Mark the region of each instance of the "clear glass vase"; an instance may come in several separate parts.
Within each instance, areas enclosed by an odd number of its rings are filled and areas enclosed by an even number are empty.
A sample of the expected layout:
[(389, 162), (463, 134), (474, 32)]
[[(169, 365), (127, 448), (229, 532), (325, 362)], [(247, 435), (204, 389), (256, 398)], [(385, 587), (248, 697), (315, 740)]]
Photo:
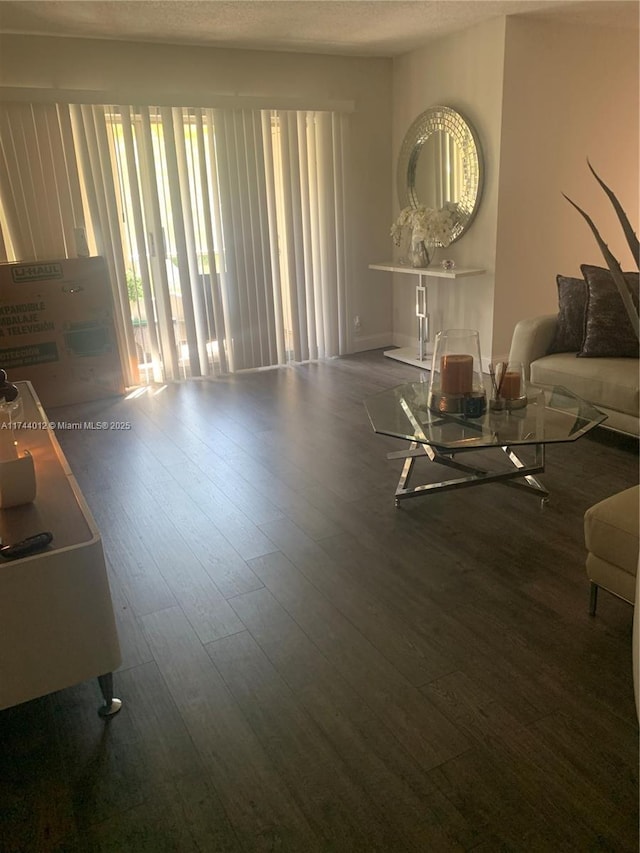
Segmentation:
[(490, 366), (493, 387), (490, 405), (491, 411), (511, 411), (526, 408), (528, 402), (526, 394), (525, 369), (521, 362), (499, 362), (494, 369)]
[(451, 329), (437, 332), (433, 356), (428, 399), (428, 406), (432, 411), (474, 417), (479, 417), (486, 413), (486, 393), (483, 382), (479, 338), (479, 334), (476, 330), (460, 329)]
[(417, 240), (412, 238), (409, 249), (409, 258), (411, 266), (415, 268), (420, 268), (427, 267), (430, 262), (430, 253), (424, 240)]

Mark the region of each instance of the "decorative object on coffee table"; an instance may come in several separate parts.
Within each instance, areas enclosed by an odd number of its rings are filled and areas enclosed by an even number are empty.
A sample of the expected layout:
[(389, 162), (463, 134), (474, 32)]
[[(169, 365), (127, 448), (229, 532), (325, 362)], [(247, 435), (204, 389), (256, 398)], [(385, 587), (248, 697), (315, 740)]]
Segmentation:
[(525, 388), (525, 374), (524, 365), (520, 362), (499, 362), (495, 365), (489, 364), (489, 370), (492, 386), (492, 395), (490, 401), (490, 409), (495, 412), (502, 411), (508, 412), (526, 408), (528, 401)]
[(463, 415), (467, 417), (481, 417), (486, 411), (486, 393), (482, 377), (479, 335), (477, 331), (464, 329), (450, 329), (439, 332), (436, 336), (430, 379), (428, 406), (432, 411)]

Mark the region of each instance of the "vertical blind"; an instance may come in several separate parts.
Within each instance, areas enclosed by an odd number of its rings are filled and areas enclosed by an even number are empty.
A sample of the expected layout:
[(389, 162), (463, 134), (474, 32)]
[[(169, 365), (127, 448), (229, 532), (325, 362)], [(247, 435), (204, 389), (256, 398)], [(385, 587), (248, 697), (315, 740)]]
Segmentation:
[(66, 104), (3, 104), (0, 110), (0, 223), (2, 227), (1, 260), (19, 259), (33, 260), (76, 256), (75, 229), (84, 227), (84, 212), (72, 136), (69, 108)]
[[(336, 355), (346, 351), (346, 258), (348, 118), (334, 112), (77, 105), (7, 105), (0, 110), (2, 157), (0, 164), (0, 223), (9, 258), (29, 260), (75, 255), (74, 228), (85, 227), (90, 247), (105, 257), (110, 270), (124, 362), (136, 362), (150, 381), (200, 376)], [(45, 214), (34, 201), (48, 181), (50, 204)]]

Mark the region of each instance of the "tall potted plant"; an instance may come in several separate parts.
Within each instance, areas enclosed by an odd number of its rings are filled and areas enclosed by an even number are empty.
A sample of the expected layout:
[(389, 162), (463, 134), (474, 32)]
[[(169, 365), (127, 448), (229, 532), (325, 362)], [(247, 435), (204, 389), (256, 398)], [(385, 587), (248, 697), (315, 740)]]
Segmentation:
[[(573, 201), (563, 193), (564, 197), (585, 219), (594, 235), (618, 290), (636, 335), (640, 340), (640, 318), (638, 309), (634, 302), (620, 264), (602, 238), (595, 224), (589, 215)], [(619, 220), (636, 265), (640, 270), (640, 246), (639, 241), (623, 208), (613, 191), (608, 187), (595, 171), (587, 159), (588, 167), (610, 200)]]

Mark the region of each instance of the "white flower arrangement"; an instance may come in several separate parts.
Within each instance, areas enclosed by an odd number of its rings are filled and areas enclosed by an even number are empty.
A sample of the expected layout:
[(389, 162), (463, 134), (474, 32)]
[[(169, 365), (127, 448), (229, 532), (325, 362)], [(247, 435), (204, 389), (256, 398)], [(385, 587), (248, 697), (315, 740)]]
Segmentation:
[(405, 207), (392, 225), (390, 233), (396, 246), (400, 245), (404, 229), (410, 231), (410, 239), (414, 243), (423, 241), (426, 245), (447, 247), (452, 239), (455, 226), (460, 223), (461, 219), (457, 203), (447, 202), (442, 208), (436, 209), (428, 208), (423, 205)]

